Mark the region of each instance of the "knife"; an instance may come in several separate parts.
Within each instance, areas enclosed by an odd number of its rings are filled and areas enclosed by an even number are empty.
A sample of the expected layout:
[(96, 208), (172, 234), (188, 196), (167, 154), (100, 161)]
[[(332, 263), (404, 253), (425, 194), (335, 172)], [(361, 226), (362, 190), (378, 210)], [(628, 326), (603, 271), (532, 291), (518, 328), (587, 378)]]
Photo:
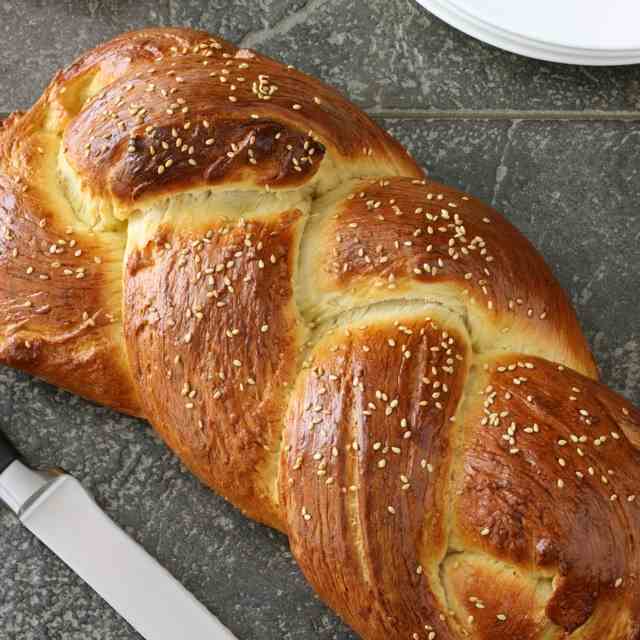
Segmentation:
[(23, 464), (11, 443), (0, 433), (0, 497), (17, 516), (23, 524), (86, 582), (147, 640), (175, 640), (179, 638), (194, 640), (236, 640), (235, 636), (165, 569), (110, 519), (98, 506), (79, 482), (69, 475), (62, 473), (55, 475), (37, 472)]

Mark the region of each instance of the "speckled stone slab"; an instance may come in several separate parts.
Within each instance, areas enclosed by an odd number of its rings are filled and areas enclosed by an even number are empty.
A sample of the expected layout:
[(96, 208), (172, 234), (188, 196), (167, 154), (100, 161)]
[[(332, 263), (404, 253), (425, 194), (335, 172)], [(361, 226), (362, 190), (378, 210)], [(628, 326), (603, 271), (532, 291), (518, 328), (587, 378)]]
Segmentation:
[[(401, 140), (434, 177), (467, 190), (502, 210), (538, 247), (570, 293), (600, 363), (605, 382), (640, 403), (640, 242), (640, 89), (638, 69), (592, 69), (540, 63), (498, 51), (454, 31), (409, 0), (223, 0), (0, 1), (0, 112), (29, 106), (56, 68), (69, 62), (77, 53), (123, 30), (151, 24), (177, 24), (204, 28), (260, 49), (332, 82), (380, 117), (380, 122)], [(0, 424), (32, 464), (62, 467), (81, 480), (108, 514), (157, 558), (243, 640), (354, 640), (355, 636), (313, 595), (294, 563), (284, 537), (248, 520), (190, 476), (146, 424), (95, 406), (20, 373), (0, 367)], [(11, 514), (0, 507), (0, 640), (136, 640), (140, 637), (90, 589), (16, 522)]]
[(124, 30), (151, 24), (172, 24), (202, 28), (280, 58), (339, 87), (359, 104), (380, 111), (403, 109), (423, 111), (550, 110), (640, 111), (640, 75), (635, 67), (613, 69), (593, 68), (537, 62), (504, 52), (459, 33), (422, 9), (414, 0), (54, 0), (4, 0), (0, 2), (0, 33), (4, 45), (0, 57), (0, 112), (27, 107), (37, 97), (57, 67), (71, 60), (79, 52)]

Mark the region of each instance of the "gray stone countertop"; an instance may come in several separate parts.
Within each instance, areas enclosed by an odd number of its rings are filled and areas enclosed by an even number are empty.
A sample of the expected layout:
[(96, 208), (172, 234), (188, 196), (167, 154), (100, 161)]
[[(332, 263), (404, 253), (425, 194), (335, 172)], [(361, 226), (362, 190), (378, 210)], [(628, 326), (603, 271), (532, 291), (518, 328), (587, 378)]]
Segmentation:
[[(592, 68), (537, 62), (494, 49), (453, 30), (410, 0), (86, 0), (0, 0), (0, 113), (30, 106), (54, 72), (82, 51), (124, 30), (150, 25), (184, 25), (207, 29), (231, 40), (260, 49), (336, 85), (388, 128), (434, 176), (487, 200), (522, 229), (544, 255), (571, 296), (608, 384), (638, 404), (640, 397), (640, 67)], [(184, 583), (243, 640), (347, 640), (355, 637), (313, 594), (294, 563), (284, 537), (248, 520), (193, 479), (145, 424), (91, 404), (13, 370), (0, 368), (0, 423), (31, 463), (63, 467), (81, 480), (110, 515)], [(18, 524), (9, 512), (0, 508), (0, 638), (8, 640), (133, 640), (139, 636), (78, 578)]]

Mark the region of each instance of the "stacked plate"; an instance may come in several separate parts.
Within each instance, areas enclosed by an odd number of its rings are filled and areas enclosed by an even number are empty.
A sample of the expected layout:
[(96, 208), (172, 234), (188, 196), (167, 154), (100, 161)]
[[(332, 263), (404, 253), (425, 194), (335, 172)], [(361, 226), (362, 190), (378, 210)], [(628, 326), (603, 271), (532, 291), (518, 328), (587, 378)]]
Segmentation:
[(640, 0), (417, 0), (428, 10), (443, 20), (467, 34), (503, 49), (535, 58), (566, 63), (593, 65), (620, 65), (640, 63)]

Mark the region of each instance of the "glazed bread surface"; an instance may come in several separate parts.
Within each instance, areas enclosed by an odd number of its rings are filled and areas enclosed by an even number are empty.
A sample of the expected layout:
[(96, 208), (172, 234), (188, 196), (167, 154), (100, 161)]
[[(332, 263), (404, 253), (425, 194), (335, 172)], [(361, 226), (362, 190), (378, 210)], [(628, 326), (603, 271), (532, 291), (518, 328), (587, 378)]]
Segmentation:
[(185, 29), (150, 29), (123, 35), (87, 53), (57, 76), (29, 112), (12, 115), (0, 128), (0, 361), (115, 409), (146, 418), (193, 473), (251, 517), (288, 533), (297, 562), (320, 595), (366, 640), (640, 639), (638, 504), (640, 413), (602, 384), (570, 302), (539, 254), (500, 214), (470, 196), (430, 180), (397, 143), (333, 89), (296, 70), (202, 32)]

